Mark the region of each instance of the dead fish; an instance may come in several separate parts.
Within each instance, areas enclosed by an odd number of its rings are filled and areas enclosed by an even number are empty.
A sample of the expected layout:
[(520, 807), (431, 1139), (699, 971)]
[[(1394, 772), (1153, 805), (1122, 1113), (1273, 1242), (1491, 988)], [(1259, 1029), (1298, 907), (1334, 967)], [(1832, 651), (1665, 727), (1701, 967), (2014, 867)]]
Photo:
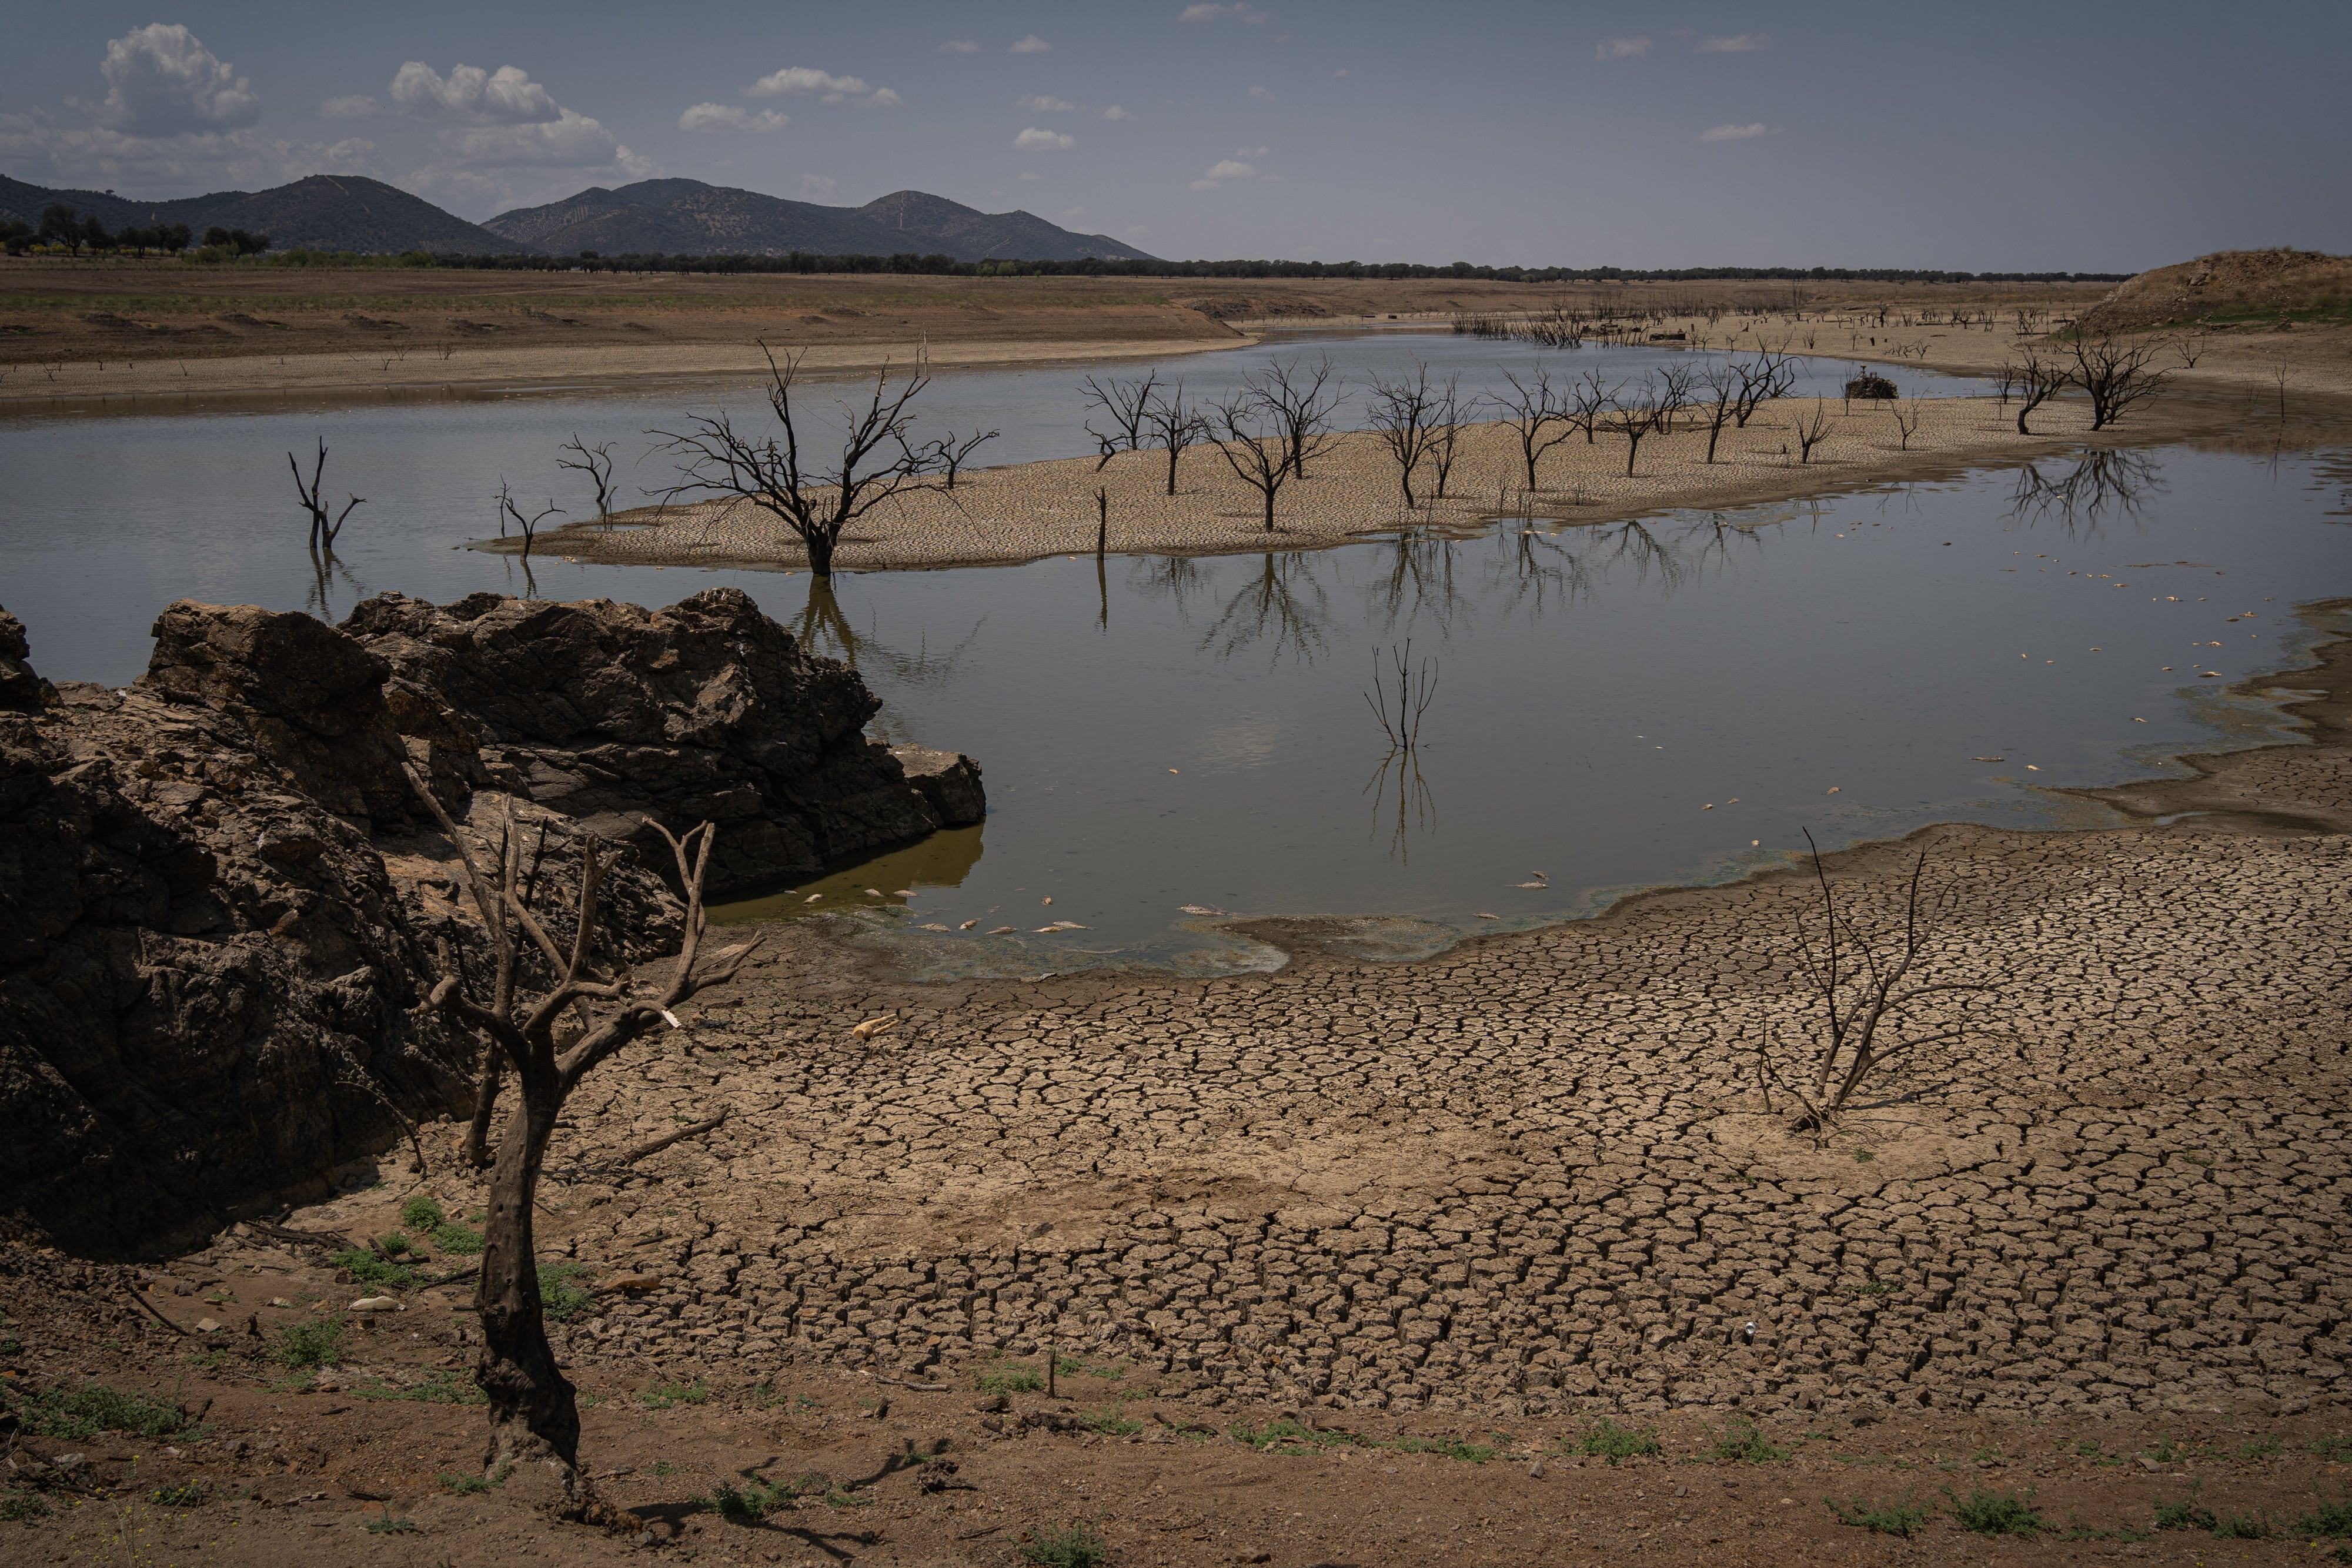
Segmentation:
[(1711, 803), (1704, 804), (1700, 809), (1703, 810), (1712, 810), (1716, 807)]
[(804, 904), (811, 904), (820, 901), (824, 896), (821, 894), (810, 894), (803, 900)]
[(1980, 756), (1972, 758), (1971, 760), (1979, 762), (2000, 762), (2005, 760), (2005, 757), (1996, 756)]
[(1527, 889), (1548, 889), (1548, 882), (1524, 882), (1514, 885), (1518, 888)]
[(867, 888), (863, 890), (866, 895), (878, 898), (885, 895), (878, 890)]
[(1051, 895), (1047, 895), (1041, 900), (1041, 905), (1051, 905), (1054, 901)]
[(992, 935), (1015, 934), (1016, 928), (1009, 925), (1005, 925), (991, 929), (987, 934)]
[(957, 930), (969, 930), (976, 926), (980, 923), (976, 918), (963, 922), (957, 926)]
[(1049, 925), (1034, 929), (1034, 934), (1059, 934), (1062, 928), (1058, 925)]
[(943, 933), (950, 932), (952, 928), (945, 924), (927, 923), (918, 927), (925, 930)]
[(1486, 912), (1475, 912), (1476, 918), (1494, 920), (1498, 920), (1503, 918), (1497, 915)]
[(1055, 923), (1054, 928), (1066, 931), (1088, 930), (1092, 927), (1072, 921), (1064, 920)]
[(1213, 907), (1195, 904), (1180, 905), (1180, 912), (1198, 916), (1224, 915), (1227, 912)]
[(918, 895), (915, 890), (908, 889), (894, 890), (893, 896), (908, 898), (914, 898)]
[(1830, 787), (1825, 792), (1825, 794), (1834, 794), (1840, 792), (1840, 787)]

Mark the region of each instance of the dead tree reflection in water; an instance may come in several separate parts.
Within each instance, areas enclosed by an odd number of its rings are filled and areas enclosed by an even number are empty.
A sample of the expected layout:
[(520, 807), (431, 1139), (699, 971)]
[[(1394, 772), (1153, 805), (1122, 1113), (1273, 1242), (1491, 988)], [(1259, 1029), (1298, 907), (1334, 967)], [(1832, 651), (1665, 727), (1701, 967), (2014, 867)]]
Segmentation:
[(1532, 527), (1506, 528), (1496, 536), (1497, 548), (1487, 570), (1490, 581), (1507, 594), (1506, 612), (1524, 608), (1538, 618), (1555, 597), (1570, 603), (1591, 595), (1593, 576), (1585, 557), (1564, 542), (1569, 537), (1586, 538), (1591, 530), (1578, 528), (1572, 536), (1563, 529), (1548, 535)]
[(322, 552), (315, 550), (310, 553), (315, 577), (306, 595), (306, 608), (318, 618), (331, 624), (337, 618), (331, 609), (331, 593), (337, 580), (351, 591), (352, 601), (355, 602), (364, 590), (330, 548)]
[(1189, 600), (1205, 586), (1199, 559), (1181, 555), (1143, 558), (1135, 562), (1129, 575), (1129, 584), (1145, 591), (1166, 594), (1180, 622), (1190, 622)]
[(784, 622), (804, 651), (838, 660), (869, 678), (869, 686), (881, 705), (873, 727), (885, 740), (903, 733), (891, 693), (891, 685), (918, 689), (943, 687), (980, 634), (987, 618), (982, 617), (960, 643), (940, 654), (929, 652), (927, 632), (921, 635), (914, 652), (904, 652), (881, 641), (869, 626), (862, 631), (854, 626), (835, 594), (832, 579), (812, 576), (806, 604)]
[(1409, 863), (1410, 834), (1416, 828), (1426, 834), (1434, 826), (1434, 800), (1418, 766), (1418, 747), (1422, 724), (1437, 690), (1438, 671), (1433, 659), (1413, 664), (1410, 639), (1386, 653), (1376, 647), (1373, 652), (1374, 684), (1362, 696), (1379, 722), (1388, 748), (1363, 792), (1373, 794), (1373, 832), (1387, 825), (1391, 832), (1390, 853)]
[(1383, 758), (1362, 792), (1374, 795), (1371, 810), (1373, 836), (1385, 827), (1390, 832), (1389, 854), (1409, 865), (1411, 835), (1416, 831), (1425, 836), (1435, 830), (1437, 816), (1433, 795), (1419, 769), (1417, 749), (1393, 749)]
[(1451, 631), (1455, 618), (1466, 607), (1454, 578), (1456, 540), (1442, 534), (1408, 529), (1393, 538), (1388, 571), (1372, 587), (1384, 618), (1382, 631), (1393, 634), (1426, 612), (1442, 635)]
[(1277, 664), (1286, 653), (1308, 664), (1325, 649), (1326, 639), (1321, 622), (1327, 611), (1327, 596), (1310, 569), (1308, 557), (1300, 551), (1264, 554), (1261, 569), (1236, 591), (1202, 638), (1201, 646), (1228, 659), (1264, 641), (1269, 641), (1268, 667)]
[(2010, 507), (2010, 517), (2031, 524), (2050, 516), (2063, 523), (2072, 534), (2078, 524), (2093, 534), (2108, 515), (2137, 522), (2147, 501), (2166, 488), (2158, 463), (2147, 453), (2105, 447), (2085, 453), (2063, 475), (2046, 474), (2040, 464), (2028, 464), (2019, 473)]

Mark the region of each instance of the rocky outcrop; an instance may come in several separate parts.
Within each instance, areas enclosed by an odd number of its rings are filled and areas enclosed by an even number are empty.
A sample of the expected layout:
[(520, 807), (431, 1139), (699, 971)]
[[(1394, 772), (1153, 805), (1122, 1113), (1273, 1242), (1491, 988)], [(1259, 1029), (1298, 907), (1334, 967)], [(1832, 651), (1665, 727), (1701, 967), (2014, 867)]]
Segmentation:
[(0, 1217), (82, 1250), (124, 1250), (206, 1228), (264, 1197), (319, 1190), (335, 1166), (398, 1139), (404, 1124), (465, 1103), (479, 1049), (424, 1004), (445, 960), (476, 986), (477, 917), (460, 889), (457, 855), (411, 792), (403, 764), (420, 769), (480, 853), (514, 835), (550, 934), (568, 945), (583, 838), (653, 844), (608, 875), (596, 942), (602, 958), (625, 965), (674, 950), (679, 916), (670, 856), (644, 819), (678, 829), (717, 820), (725, 887), (749, 887), (980, 816), (978, 768), (956, 754), (881, 747), (861, 734), (877, 705), (852, 670), (806, 653), (742, 593), (720, 589), (658, 612), (607, 602), (545, 604), (482, 594), (445, 608), (391, 595), (364, 603), (340, 631), (303, 615), (177, 601), (159, 618), (151, 671), (127, 691), (39, 680), (17, 622), (0, 611)]
[(657, 612), (608, 601), (553, 603), (481, 593), (443, 607), (392, 593), (362, 603), (341, 625), (361, 649), (382, 661), (408, 700), (399, 710), (403, 731), (444, 737), (455, 719), (478, 728), (483, 776), (610, 839), (660, 848), (644, 817), (678, 832), (706, 819), (722, 825), (710, 881), (714, 894), (748, 892), (817, 873), (823, 866), (981, 817), (985, 809), (976, 765), (954, 754), (924, 751), (916, 768), (862, 733), (879, 706), (853, 669), (807, 653), (741, 591), (717, 588)]

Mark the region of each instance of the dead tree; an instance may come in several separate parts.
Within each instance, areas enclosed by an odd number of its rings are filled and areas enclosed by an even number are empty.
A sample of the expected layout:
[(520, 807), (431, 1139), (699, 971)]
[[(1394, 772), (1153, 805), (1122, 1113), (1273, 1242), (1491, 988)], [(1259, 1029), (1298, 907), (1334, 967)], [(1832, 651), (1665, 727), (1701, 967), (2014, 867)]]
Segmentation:
[(1811, 414), (1801, 414), (1798, 416), (1792, 429), (1800, 449), (1800, 465), (1810, 465), (1811, 450), (1828, 434), (1829, 421), (1824, 400), (1816, 397)]
[[(681, 433), (652, 430), (677, 457), (681, 481), (658, 492), (665, 504), (678, 497), (723, 497), (751, 504), (777, 517), (803, 541), (814, 576), (829, 580), (841, 534), (854, 522), (898, 495), (945, 488), (908, 458), (901, 440), (911, 423), (910, 406), (930, 380), (921, 362), (894, 392), (887, 361), (878, 371), (863, 411), (844, 403), (845, 426), (838, 460), (824, 468), (803, 462), (792, 398), (804, 350), (779, 359), (762, 343), (770, 371), (768, 398), (782, 435), (756, 438), (735, 431), (727, 413), (689, 416), (692, 428)], [(881, 455), (894, 445), (900, 449), (896, 458)]]
[(1665, 415), (1655, 377), (1646, 374), (1637, 397), (1629, 400), (1621, 391), (1605, 417), (1608, 429), (1629, 441), (1626, 475), (1633, 477), (1639, 445), (1645, 437), (1662, 429)]
[(1456, 456), (1460, 436), (1475, 408), (1475, 397), (1465, 407), (1458, 392), (1459, 375), (1449, 378), (1433, 402), (1424, 451), (1433, 471), (1435, 484), (1430, 497), (1433, 501), (1444, 498)]
[(1098, 382), (1091, 373), (1081, 381), (1087, 404), (1101, 406), (1113, 431), (1107, 434), (1093, 431), (1090, 422), (1087, 428), (1102, 445), (1105, 461), (1123, 445), (1125, 450), (1139, 450), (1157, 381), (1156, 368), (1139, 380)]
[[(1530, 382), (1523, 382), (1515, 372), (1507, 372), (1504, 378), (1511, 391), (1491, 394), (1520, 445), (1527, 490), (1533, 492), (1538, 488), (1538, 464), (1542, 455), (1568, 439), (1576, 428), (1546, 371), (1538, 369)], [(1555, 434), (1545, 434), (1556, 425), (1560, 427)]]
[[(1802, 1088), (1780, 1081), (1801, 1108), (1798, 1129), (1818, 1133), (1831, 1124), (1869, 1077), (1899, 1058), (1941, 1045), (1958, 1046), (1964, 1038), (1968, 1020), (1923, 1034), (1907, 1032), (1908, 1014), (1925, 998), (1993, 989), (1986, 983), (1913, 979), (1927, 961), (1934, 933), (1933, 910), (1923, 916), (1920, 892), (1927, 850), (1919, 850), (1905, 889), (1905, 910), (1900, 932), (1874, 936), (1864, 932), (1838, 902), (1817, 846), (1812, 847), (1812, 862), (1821, 899), (1820, 932), (1799, 916), (1797, 967), (1820, 1020), (1807, 1031), (1801, 1071), (1808, 1082)], [(1768, 1046), (1762, 1066), (1776, 1078)]]
[(1152, 398), (1144, 417), (1157, 443), (1167, 453), (1166, 495), (1176, 496), (1179, 462), (1187, 446), (1210, 436), (1209, 422), (1183, 398), (1183, 381), (1179, 377), (1166, 395)]
[(1327, 386), (1335, 371), (1327, 356), (1309, 366), (1297, 360), (1272, 362), (1256, 381), (1265, 404), (1282, 423), (1292, 474), (1304, 480), (1306, 461), (1319, 452), (1331, 436), (1331, 416), (1340, 399), (1339, 390)]
[(306, 486), (294, 454), (289, 452), (288, 458), (298, 489), (298, 496), (310, 521), (310, 549), (331, 554), (334, 543), (346, 519), (357, 506), (365, 503), (364, 498), (351, 495), (341, 511), (331, 520), (320, 494), (327, 447), (320, 437), (312, 476)]
[(610, 441), (591, 446), (583, 443), (576, 434), (558, 450), (573, 454), (571, 457), (558, 457), (558, 467), (587, 474), (596, 494), (596, 514), (600, 522), (610, 517), (612, 457)]
[(1436, 402), (1425, 362), (1415, 361), (1415, 377), (1391, 382), (1375, 375), (1370, 383), (1370, 422), (1372, 429), (1399, 465), (1402, 505), (1411, 510), (1416, 504), (1412, 487), (1413, 475), (1428, 452)]
[(990, 430), (960, 440), (951, 434), (934, 439), (919, 446), (909, 446), (902, 434), (899, 438), (900, 448), (911, 470), (919, 473), (936, 473), (943, 476), (945, 490), (951, 491), (955, 488), (961, 471), (979, 446), (1000, 437), (1001, 431)]
[(493, 883), (423, 779), (411, 770), (408, 779), (457, 847), (473, 902), (496, 946), (511, 942), (505, 918), (511, 914), (551, 956), (551, 988), (533, 998), (513, 989), (500, 1005), (485, 1007), (466, 995), (455, 973), (439, 977), (430, 1002), (455, 1022), (488, 1037), (514, 1075), (520, 1103), (508, 1120), (491, 1171), (477, 1302), (484, 1343), (476, 1362), (476, 1381), (488, 1400), (491, 1431), (485, 1471), (525, 1458), (551, 1458), (560, 1465), (572, 1508), (593, 1514), (598, 1506), (579, 1460), (580, 1427), (574, 1389), (560, 1370), (547, 1339), (533, 1231), (536, 1189), (552, 1133), (569, 1096), (589, 1071), (658, 1026), (680, 1027), (672, 1009), (706, 987), (730, 979), (761, 938), (719, 951), (707, 972), (697, 973), (706, 928), (703, 892), (717, 827), (706, 821), (679, 838), (654, 823), (672, 848), (686, 904), (682, 946), (666, 984), (599, 976), (593, 964), (602, 878), (609, 860), (594, 834), (581, 837), (582, 869), (573, 940), (567, 954), (534, 927), (510, 856)]
[(2037, 350), (2028, 350), (2021, 363), (2012, 363), (2004, 367), (2003, 377), (2014, 384), (2017, 405), (2016, 425), (2020, 435), (2032, 435), (2027, 421), (2035, 409), (2053, 398), (2072, 382), (2071, 372), (2053, 357), (2045, 357)]
[(1589, 445), (1595, 443), (1597, 423), (1601, 416), (1611, 405), (1617, 390), (1616, 385), (1606, 382), (1598, 370), (1585, 371), (1571, 386), (1564, 406), (1563, 416), (1573, 428), (1582, 433)]
[(1891, 400), (1886, 404), (1897, 425), (1900, 439), (1899, 450), (1907, 452), (1907, 443), (1910, 436), (1917, 431), (1922, 413), (1916, 399), (1907, 406), (1899, 400)]
[(2095, 338), (2077, 337), (2070, 346), (2074, 364), (2073, 379), (2090, 397), (2093, 411), (2092, 428), (2095, 432), (2116, 423), (2132, 406), (2155, 395), (2167, 378), (2165, 372), (2151, 367), (2158, 344), (2149, 341), (2121, 345), (2110, 336)]
[(1700, 401), (1707, 433), (1705, 462), (1710, 465), (1715, 462), (1720, 434), (1733, 413), (1740, 379), (1727, 366), (1719, 366), (1708, 371), (1701, 382), (1710, 396)]
[(527, 559), (531, 552), (537, 527), (550, 515), (562, 515), (562, 509), (553, 506), (551, 499), (546, 507), (535, 515), (527, 515), (512, 497), (507, 483), (501, 477), (501, 487), (497, 498), (501, 517), (501, 535), (505, 532), (504, 523), (509, 518), (518, 526), (523, 541), (520, 554)]
[(1769, 350), (1751, 361), (1727, 361), (1727, 368), (1741, 380), (1741, 387), (1735, 398), (1734, 428), (1743, 428), (1761, 403), (1778, 399), (1793, 388), (1798, 372), (1790, 356)]
[(1275, 531), (1277, 491), (1294, 474), (1288, 427), (1281, 413), (1260, 391), (1251, 388), (1209, 406), (1218, 451), (1239, 478), (1261, 494), (1265, 531)]

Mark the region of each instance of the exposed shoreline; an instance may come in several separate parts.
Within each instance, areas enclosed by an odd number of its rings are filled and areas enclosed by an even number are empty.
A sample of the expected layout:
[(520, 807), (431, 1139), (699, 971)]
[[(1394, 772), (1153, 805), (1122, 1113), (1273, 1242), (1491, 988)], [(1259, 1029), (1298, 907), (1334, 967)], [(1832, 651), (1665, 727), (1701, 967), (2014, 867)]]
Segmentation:
[[(2016, 434), (2015, 409), (1990, 398), (1905, 399), (1900, 408), (1919, 422), (1906, 440), (1886, 404), (1821, 400), (1831, 430), (1804, 463), (1791, 427), (1815, 412), (1815, 399), (1789, 399), (1761, 406), (1746, 429), (1724, 429), (1714, 465), (1704, 461), (1707, 437), (1703, 427), (1643, 440), (1630, 478), (1622, 436), (1573, 434), (1539, 460), (1540, 489), (1528, 491), (1516, 435), (1503, 423), (1469, 426), (1444, 500), (1403, 507), (1394, 462), (1373, 433), (1343, 433), (1276, 497), (1276, 528), (1265, 530), (1262, 500), (1205, 444), (1181, 455), (1177, 495), (1167, 496), (1165, 451), (1123, 452), (1100, 467), (1093, 457), (1048, 460), (968, 473), (953, 493), (898, 497), (868, 514), (844, 535), (834, 565), (841, 571), (1013, 564), (1055, 556), (1096, 552), (1098, 490), (1108, 497), (1107, 553), (1215, 554), (1313, 549), (1414, 527), (1480, 527), (1499, 517), (1539, 517), (1566, 525), (1608, 523), (1673, 509), (1737, 507), (1956, 476), (1979, 467), (2042, 459), (2092, 441), (2135, 445), (2216, 435), (2239, 422), (2226, 400), (2182, 396), (2107, 433), (2090, 433), (2087, 406), (2064, 400), (2035, 411), (2031, 436)], [(805, 549), (777, 518), (743, 502), (707, 502), (621, 513), (608, 522), (581, 521), (539, 536), (534, 553), (598, 563), (795, 570), (807, 567)], [(520, 539), (483, 540), (476, 548), (517, 554)]]

